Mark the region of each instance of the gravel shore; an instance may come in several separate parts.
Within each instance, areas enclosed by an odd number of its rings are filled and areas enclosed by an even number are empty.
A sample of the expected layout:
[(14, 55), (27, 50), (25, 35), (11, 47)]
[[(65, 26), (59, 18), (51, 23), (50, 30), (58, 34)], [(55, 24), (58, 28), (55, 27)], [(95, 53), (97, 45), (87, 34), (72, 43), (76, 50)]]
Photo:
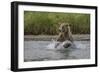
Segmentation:
[[(56, 39), (57, 37), (57, 35), (51, 36), (53, 35), (25, 35), (24, 38), (25, 41), (32, 40), (34, 40), (39, 41), (37, 40), (41, 41), (40, 40), (44, 41), (48, 41), (52, 39)], [(76, 40), (90, 40), (90, 34), (75, 34), (74, 36), (73, 34), (73, 39)]]

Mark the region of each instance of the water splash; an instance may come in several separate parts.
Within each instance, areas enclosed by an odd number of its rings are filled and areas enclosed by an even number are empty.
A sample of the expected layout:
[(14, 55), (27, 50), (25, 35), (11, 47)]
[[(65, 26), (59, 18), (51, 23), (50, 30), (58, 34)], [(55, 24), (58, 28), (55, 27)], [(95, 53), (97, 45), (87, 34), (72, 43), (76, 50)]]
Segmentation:
[(64, 45), (68, 43), (71, 43), (71, 46), (67, 48), (76, 49), (86, 49), (87, 45), (86, 47), (84, 43), (83, 44), (81, 40), (81, 42), (77, 41), (74, 41), (72, 44), (70, 41), (66, 41), (62, 42), (63, 43), (53, 40), (46, 46), (46, 49), (52, 49), (56, 50), (61, 49), (65, 49)]
[[(70, 48), (71, 46), (72, 48), (72, 43), (69, 41), (68, 40), (63, 42), (59, 42), (54, 40), (52, 40), (51, 43), (46, 46), (47, 49), (55, 49), (56, 50), (61, 49), (65, 49), (64, 45), (71, 44)], [(69, 47), (68, 46), (68, 48), (69, 48)]]
[(56, 45), (57, 45), (61, 42), (58, 42), (52, 39), (51, 43), (50, 43), (45, 47), (48, 49), (56, 49)]

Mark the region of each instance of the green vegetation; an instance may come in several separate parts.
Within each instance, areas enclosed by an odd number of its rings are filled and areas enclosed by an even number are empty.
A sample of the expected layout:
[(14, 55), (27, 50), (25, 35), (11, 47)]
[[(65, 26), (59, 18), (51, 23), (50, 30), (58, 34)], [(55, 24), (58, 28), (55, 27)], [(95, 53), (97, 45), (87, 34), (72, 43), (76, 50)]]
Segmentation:
[(58, 34), (58, 27), (60, 26), (59, 23), (66, 22), (64, 23), (69, 23), (71, 25), (71, 29), (73, 34), (89, 34), (90, 32), (90, 14), (74, 13), (62, 13), (58, 12), (60, 13), (54, 12), (38, 12), (28, 11), (24, 11), (24, 34), (29, 34), (38, 35), (42, 34), (47, 35), (54, 35)]

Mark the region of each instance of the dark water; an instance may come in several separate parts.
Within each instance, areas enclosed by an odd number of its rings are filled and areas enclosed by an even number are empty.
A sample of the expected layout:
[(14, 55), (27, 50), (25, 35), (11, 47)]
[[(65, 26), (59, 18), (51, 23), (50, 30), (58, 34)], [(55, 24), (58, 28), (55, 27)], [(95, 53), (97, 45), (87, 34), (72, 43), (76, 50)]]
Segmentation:
[(75, 41), (75, 44), (77, 48), (72, 48), (58, 49), (47, 49), (46, 47), (49, 43), (50, 45), (50, 41), (24, 41), (24, 61), (27, 61), (25, 62), (30, 61), (41, 61), (50, 60), (54, 60), (69, 59), (89, 59), (90, 57), (90, 43), (89, 42), (91, 41)]

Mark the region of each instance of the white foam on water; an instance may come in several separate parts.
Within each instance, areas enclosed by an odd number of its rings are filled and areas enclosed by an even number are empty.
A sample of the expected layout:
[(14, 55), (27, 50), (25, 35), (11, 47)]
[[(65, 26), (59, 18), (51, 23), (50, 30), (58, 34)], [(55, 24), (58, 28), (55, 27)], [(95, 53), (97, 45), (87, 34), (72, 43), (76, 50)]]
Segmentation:
[[(51, 43), (46, 46), (47, 49), (57, 49), (57, 47), (54, 47), (61, 42), (58, 42), (54, 40), (52, 40)], [(61, 46), (58, 47), (59, 49), (60, 47)]]
[[(48, 45), (46, 46), (46, 49), (52, 49), (52, 50), (61, 50), (61, 49), (65, 49), (63, 45), (67, 43), (70, 43), (70, 41), (65, 41), (61, 43), (61, 42), (55, 41), (55, 40), (52, 40), (51, 43), (48, 44)], [(76, 49), (87, 49), (87, 46), (83, 43), (81, 41), (75, 41), (71, 44), (71, 46), (67, 48), (72, 48), (75, 49), (76, 48)], [(58, 45), (57, 44), (58, 44)], [(57, 45), (57, 46), (56, 45)]]
[(54, 50), (61, 49), (65, 49), (64, 46), (64, 44), (71, 43), (70, 41), (66, 41), (62, 42), (63, 43), (53, 40), (52, 39), (51, 43), (46, 46), (47, 49), (56, 49)]

